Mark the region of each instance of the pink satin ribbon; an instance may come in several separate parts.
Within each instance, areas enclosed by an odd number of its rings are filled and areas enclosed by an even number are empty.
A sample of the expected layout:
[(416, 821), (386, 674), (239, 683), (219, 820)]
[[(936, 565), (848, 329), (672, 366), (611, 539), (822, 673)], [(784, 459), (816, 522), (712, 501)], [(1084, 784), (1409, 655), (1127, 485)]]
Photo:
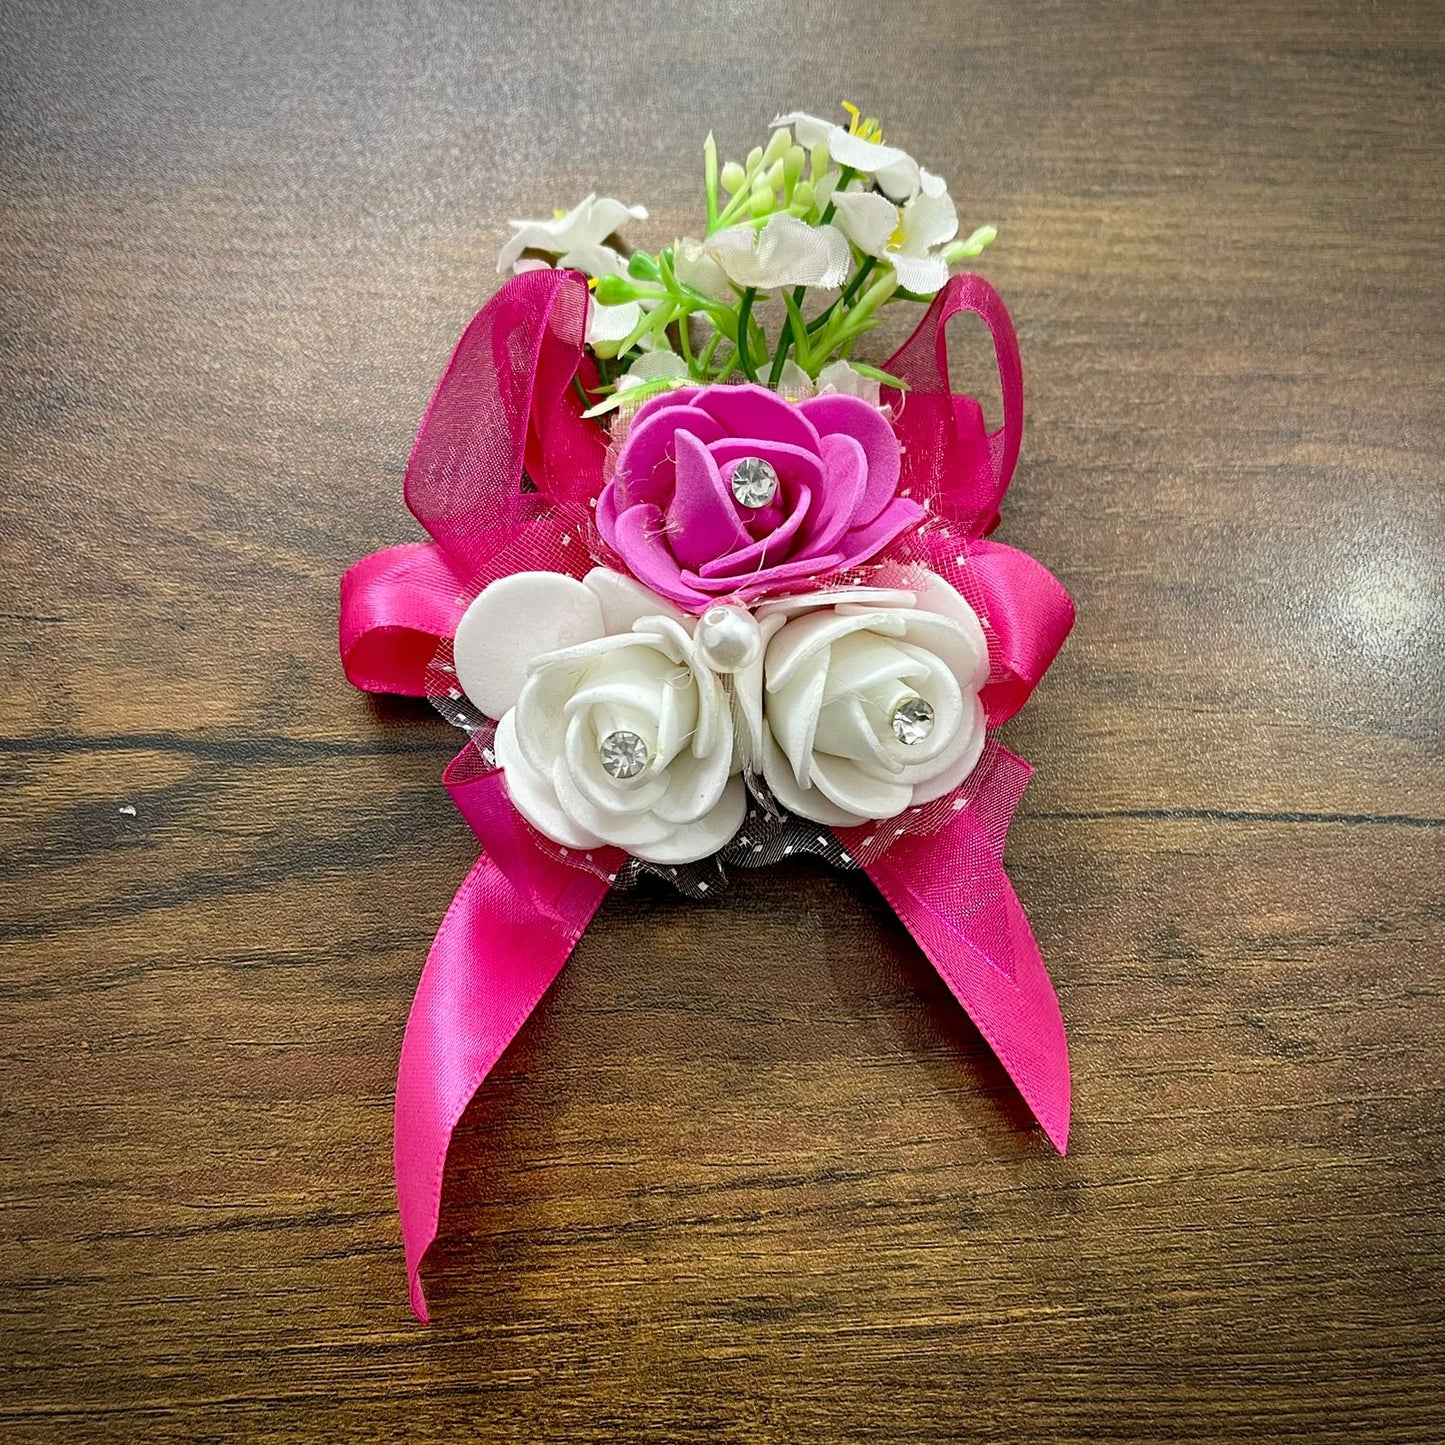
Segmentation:
[(425, 674), (441, 638), (451, 637), (474, 592), (467, 577), (445, 551), (435, 544), (413, 543), (385, 548), (358, 561), (342, 576), (339, 632), (342, 664), (346, 678), (361, 690), (425, 697)]
[[(967, 273), (952, 277), (908, 340), (885, 364), (885, 370), (907, 383), (907, 393), (885, 388), (884, 398), (898, 414), (896, 426), (906, 457), (900, 491), (911, 486), (913, 496), (933, 495), (940, 514), (970, 537), (982, 536), (997, 524), (1000, 502), (1012, 478), (1021, 446), (1023, 427), (1023, 390), (1021, 361), (1013, 325), (1001, 298), (982, 277)], [(946, 324), (956, 316), (968, 313), (981, 317), (994, 345), (1003, 409), (1003, 422), (992, 434), (986, 430), (981, 405), (974, 399), (951, 391)]]
[[(351, 567), (341, 582), (341, 649), (346, 676), (362, 689), (420, 695), (430, 659), (482, 587), (497, 577), (529, 568), (585, 573), (590, 507), (601, 488), (606, 438), (582, 413), (571, 379), (591, 366), (584, 354), (587, 285), (575, 272), (535, 271), (513, 279), (478, 313), (462, 337), (426, 414), (406, 472), (406, 499), (435, 542), (384, 549)], [(403, 1043), (396, 1098), (395, 1167), (413, 1309), (428, 1318), (418, 1272), (437, 1231), (446, 1149), (468, 1102), (559, 971), (626, 858), (615, 848), (571, 860), (542, 845), (506, 798), (504, 780), (471, 745), (448, 767), (444, 781), (484, 849), (443, 920), (421, 978)], [(982, 615), (990, 641), (991, 675), (982, 696), (992, 728), (1018, 711), (1056, 654), (1074, 619), (1067, 593), (1035, 560), (1013, 549), (985, 540), (1016, 463), (1022, 431), (1022, 379), (1015, 334), (1000, 298), (980, 277), (954, 277), (887, 368), (908, 383), (907, 397), (891, 394), (906, 459), (903, 486), (930, 502), (941, 527), (922, 538), (928, 559), (957, 581)], [(1066, 1148), (1070, 1113), (1068, 1053), (1057, 1001), (1021, 907), (1002, 869), (1004, 837), (1030, 772), (1026, 764), (993, 743), (958, 818), (932, 834), (904, 835), (865, 868), (1002, 1062), (1053, 1144)], [(988, 434), (978, 402), (950, 391), (945, 327), (965, 310), (981, 316), (993, 337), (1003, 399), (1003, 423)]]
[(1071, 1091), (1067, 1044), (1059, 1004), (1026, 918), (1003, 868), (1004, 837), (1032, 771), (1022, 760), (1001, 747), (995, 748), (990, 776), (954, 823), (932, 835), (906, 835), (865, 869), (996, 1054), (1053, 1145), (1064, 1154), (1069, 1130)]
[[(515, 856), (505, 871), (493, 854), (483, 854), (458, 890), (437, 934), (418, 985), (401, 1050), (395, 1105), (394, 1162), (412, 1309), (424, 1323), (429, 1318), (419, 1275), (422, 1258), (436, 1236), (445, 1161), (453, 1131), (475, 1092), (557, 975), (609, 888), (606, 880), (573, 868), (534, 847), (523, 865)], [(529, 886), (520, 889), (516, 879), (525, 872)]]

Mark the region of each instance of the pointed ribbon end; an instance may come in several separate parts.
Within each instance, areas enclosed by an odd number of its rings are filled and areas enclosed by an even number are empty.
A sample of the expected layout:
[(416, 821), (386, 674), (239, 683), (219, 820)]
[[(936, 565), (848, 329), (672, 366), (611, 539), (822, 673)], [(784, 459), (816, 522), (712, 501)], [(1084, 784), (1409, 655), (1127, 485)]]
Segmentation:
[(410, 1275), (409, 1284), (411, 1308), (415, 1316), (422, 1325), (430, 1325), (430, 1319), (419, 1275), (419, 1270), (409, 1271)]

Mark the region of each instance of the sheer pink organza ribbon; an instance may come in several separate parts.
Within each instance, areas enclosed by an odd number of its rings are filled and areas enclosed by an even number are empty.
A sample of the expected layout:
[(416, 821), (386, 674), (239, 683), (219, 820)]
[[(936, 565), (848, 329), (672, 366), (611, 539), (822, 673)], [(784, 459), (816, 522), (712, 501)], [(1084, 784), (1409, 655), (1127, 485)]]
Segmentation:
[[(583, 574), (592, 563), (590, 509), (602, 485), (607, 437), (585, 418), (572, 379), (592, 380), (583, 346), (588, 289), (577, 273), (535, 270), (510, 280), (467, 326), (429, 407), (406, 471), (405, 498), (433, 541), (384, 549), (355, 564), (342, 579), (340, 633), (343, 667), (350, 682), (369, 691), (424, 695), (427, 665), (473, 598), (495, 578), (528, 568)], [(451, 1136), (468, 1103), (565, 962), (626, 858), (616, 849), (569, 861), (537, 837), (509, 804), (502, 774), (478, 767), (470, 744), (446, 771), (445, 782), (483, 849), (444, 918), (421, 976), (402, 1047), (396, 1095), (394, 1160), (412, 1307), (427, 1320), (419, 1266), (437, 1232), (444, 1166)], [(1017, 712), (1054, 658), (1074, 619), (1068, 594), (1037, 561), (987, 539), (1016, 463), (1022, 431), (1022, 377), (1015, 334), (1000, 298), (981, 277), (955, 276), (887, 368), (907, 383), (907, 399), (889, 393), (906, 459), (902, 485), (940, 521), (915, 543), (940, 570), (967, 573), (967, 592), (985, 622), (993, 667), (983, 697), (991, 728)], [(863, 848), (862, 830), (839, 830), (838, 839), (863, 866), (999, 1057), (1046, 1133), (1061, 1152), (1066, 1148), (1071, 1104), (1067, 1047), (1056, 996), (1002, 862), (1006, 830), (1030, 774), (1027, 765), (994, 743), (957, 816), (935, 832), (902, 836), (884, 851)], [(980, 315), (993, 338), (1003, 397), (1003, 424), (990, 434), (978, 403), (949, 389), (946, 324), (961, 311)]]

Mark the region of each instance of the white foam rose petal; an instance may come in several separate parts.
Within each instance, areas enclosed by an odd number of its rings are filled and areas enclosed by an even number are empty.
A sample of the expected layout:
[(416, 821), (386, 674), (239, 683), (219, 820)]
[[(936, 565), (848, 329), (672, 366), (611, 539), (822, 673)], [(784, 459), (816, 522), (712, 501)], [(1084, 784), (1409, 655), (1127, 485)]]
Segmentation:
[[(833, 648), (828, 671), (828, 685), (815, 729), (814, 750), (850, 759), (883, 782), (895, 777), (911, 783), (922, 778), (951, 742), (962, 715), (963, 695), (958, 681), (943, 660), (903, 641), (887, 641), (849, 657), (843, 646)], [(922, 696), (934, 709), (934, 725), (928, 737), (912, 744), (903, 743), (892, 731), (892, 710), (908, 695)]]
[(904, 633), (906, 614), (898, 610), (858, 608), (853, 610), (815, 611), (793, 619), (770, 640), (765, 656), (765, 689), (770, 695), (786, 686), (794, 673), (814, 651), (822, 651), (846, 636), (859, 631), (875, 631), (881, 635), (901, 637)]
[(895, 760), (879, 735), (862, 698), (852, 696), (841, 698), (820, 708), (814, 732), (814, 748), (829, 754), (845, 758), (871, 769), (874, 776), (885, 777), (903, 773), (903, 764)]
[(809, 772), (814, 746), (817, 721), (827, 680), (828, 648), (823, 647), (799, 657), (783, 682), (767, 682), (768, 699), (765, 704), (765, 713), (770, 729), (793, 765), (795, 776), (800, 787), (807, 787), (810, 781)]
[(948, 755), (938, 760), (938, 771), (914, 785), (912, 802), (916, 806), (931, 802), (946, 795), (963, 782), (977, 765), (986, 741), (986, 716), (981, 700), (976, 695), (965, 701), (965, 706), (971, 709), (969, 724), (958, 729)]
[(587, 849), (603, 845), (603, 839), (578, 825), (562, 807), (546, 773), (535, 770), (529, 763), (519, 747), (514, 712), (508, 712), (498, 724), (493, 746), (498, 764), (504, 772), (508, 796), (519, 813), (544, 836), (565, 847)]
[[(786, 614), (774, 612), (769, 615), (759, 612), (757, 617), (762, 635), (762, 647), (755, 662), (733, 674), (732, 691), (743, 733), (736, 742), (735, 770), (747, 763), (755, 770), (762, 767), (764, 726), (764, 663), (768, 642), (786, 622)], [(744, 745), (747, 749), (746, 759), (739, 754)]]
[(959, 680), (972, 686), (977, 673), (977, 653), (975, 640), (957, 621), (934, 614), (916, 611), (909, 615), (905, 635), (907, 641), (940, 659)]
[(600, 652), (578, 680), (578, 684), (564, 705), (564, 712), (570, 717), (586, 709), (618, 710), (654, 719), (661, 691), (674, 668), (666, 656), (634, 637), (629, 637), (630, 646)]
[(990, 666), (987, 642), (980, 619), (972, 607), (950, 583), (931, 573), (928, 582), (917, 594), (917, 606), (919, 610), (935, 613), (954, 622), (969, 639), (975, 654), (974, 667), (970, 674), (960, 673), (960, 677), (970, 682), (975, 689), (981, 688), (987, 680)]
[(703, 702), (699, 694), (702, 689), (694, 672), (683, 679), (665, 679), (659, 697), (656, 750), (659, 761), (668, 764), (691, 743), (697, 734)]
[(684, 825), (695, 821), (716, 806), (732, 774), (732, 736), (729, 728), (723, 745), (704, 756), (679, 756), (668, 769), (668, 786), (666, 794), (655, 806), (658, 816), (676, 825)]
[(552, 761), (563, 744), (566, 727), (565, 702), (575, 688), (580, 673), (574, 667), (546, 667), (534, 671), (527, 681), (514, 711), (514, 724), (519, 748), (531, 767), (545, 777), (550, 771)]
[(641, 619), (635, 626), (636, 635), (649, 637), (655, 646), (679, 666), (688, 668), (697, 689), (698, 713), (692, 744), (693, 750), (698, 755), (713, 751), (719, 726), (727, 720), (724, 694), (717, 678), (698, 656), (688, 626), (658, 614)]
[(517, 704), (531, 663), (543, 654), (601, 637), (604, 624), (598, 597), (577, 580), (556, 572), (525, 572), (502, 578), (488, 585), (466, 610), (454, 634), (453, 653), (459, 684), (470, 699), (485, 715), (498, 719)]
[(814, 752), (811, 763), (811, 779), (813, 787), (841, 808), (864, 819), (881, 820), (896, 816), (907, 808), (914, 799), (914, 790), (909, 784), (872, 777), (851, 760)]
[(759, 605), (755, 614), (762, 625), (773, 619), (787, 619), (810, 611), (858, 605), (881, 608), (912, 608), (916, 595), (911, 591), (861, 587), (850, 587), (824, 590), (774, 599)]
[(709, 857), (727, 844), (737, 832), (746, 813), (747, 793), (741, 778), (734, 776), (727, 783), (717, 804), (706, 814), (693, 822), (677, 827), (665, 838), (655, 844), (641, 845), (631, 849), (635, 856), (656, 864), (677, 866)]
[(706, 243), (711, 256), (736, 285), (765, 290), (800, 285), (837, 289), (847, 277), (853, 256), (846, 237), (833, 225), (812, 226), (787, 213), (775, 213), (758, 230), (747, 224), (729, 227), (715, 233)]
[(850, 813), (836, 805), (816, 788), (799, 785), (791, 763), (770, 731), (764, 733), (762, 768), (765, 780), (778, 803), (789, 812), (830, 827), (847, 827), (866, 821), (861, 816)]
[(614, 635), (630, 632), (637, 621), (651, 615), (667, 616), (685, 625), (686, 615), (633, 578), (609, 569), (599, 567), (589, 571), (581, 581), (597, 598), (601, 607), (605, 634)]
[(725, 733), (729, 752), (731, 748), (731, 716), (726, 704), (726, 696), (716, 676), (699, 661), (694, 664), (694, 671), (698, 681), (698, 713), (692, 740), (692, 751), (699, 757), (711, 754), (722, 749), (721, 737)]
[(622, 813), (614, 805), (599, 806), (591, 801), (581, 789), (567, 757), (560, 754), (551, 768), (550, 779), (560, 807), (580, 830), (595, 834), (604, 841), (632, 852), (641, 846), (662, 841), (672, 830), (672, 826), (650, 811), (637, 814)]
[(833, 646), (828, 685), (823, 700), (825, 705), (845, 695), (862, 693), (882, 683), (910, 682), (928, 677), (932, 670), (928, 662), (919, 660), (916, 650), (902, 649), (896, 639), (883, 637), (869, 629), (848, 635)]
[(586, 668), (610, 652), (625, 650), (639, 645), (639, 639), (636, 633), (629, 632), (620, 634), (605, 634), (592, 639), (546, 652), (536, 657), (531, 665), (533, 669), (559, 667)]

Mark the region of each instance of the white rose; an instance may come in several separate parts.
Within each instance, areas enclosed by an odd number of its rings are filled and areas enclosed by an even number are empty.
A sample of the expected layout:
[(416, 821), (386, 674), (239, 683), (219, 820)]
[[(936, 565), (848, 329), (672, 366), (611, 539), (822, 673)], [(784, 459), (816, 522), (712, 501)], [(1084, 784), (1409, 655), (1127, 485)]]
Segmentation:
[(779, 802), (792, 812), (832, 827), (891, 818), (949, 792), (965, 779), (979, 759), (985, 740), (985, 714), (978, 695), (989, 673), (988, 649), (979, 619), (967, 602), (943, 580), (935, 577), (917, 593), (862, 589), (816, 593), (765, 605), (757, 611), (767, 648), (754, 672), (761, 689), (740, 684), (738, 690), (755, 755), (760, 751), (765, 780)]
[(655, 863), (681, 864), (709, 856), (729, 841), (740, 825), (746, 809), (746, 788), (735, 770), (733, 728), (726, 693), (692, 638), (696, 623), (631, 579), (597, 568), (583, 582), (555, 573), (520, 573), (493, 583), (474, 601), (459, 625), (453, 647), (458, 679), (473, 703), (499, 721), (494, 746), (513, 806), (540, 832), (563, 846), (580, 850), (612, 844)]

